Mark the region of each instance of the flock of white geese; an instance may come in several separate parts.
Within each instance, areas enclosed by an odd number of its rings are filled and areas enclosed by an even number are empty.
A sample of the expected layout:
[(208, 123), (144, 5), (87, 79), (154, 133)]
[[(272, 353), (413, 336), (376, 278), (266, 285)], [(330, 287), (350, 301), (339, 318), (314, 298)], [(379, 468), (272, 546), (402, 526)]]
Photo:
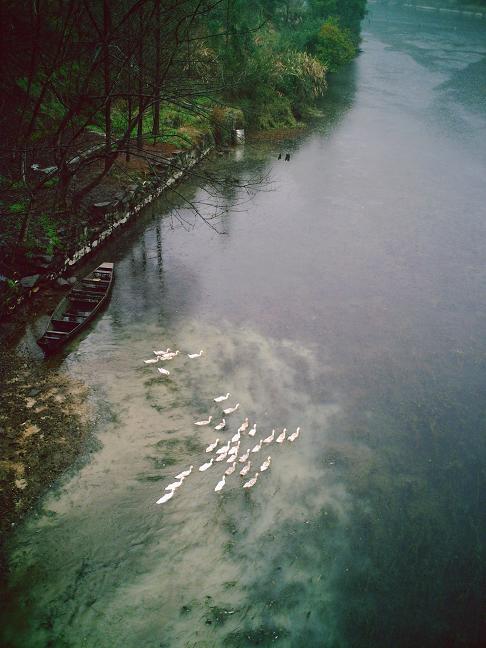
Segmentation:
[[(250, 427), (249, 420), (246, 416), (235, 434), (225, 442), (217, 438), (207, 446), (206, 453), (212, 455), (209, 460), (199, 466), (198, 471), (204, 472), (211, 468), (215, 463), (224, 462), (229, 464), (221, 478), (214, 487), (214, 492), (219, 492), (226, 486), (226, 478), (238, 472), (241, 477), (246, 478), (252, 469), (252, 460), (256, 463), (257, 456), (250, 458), (251, 455), (259, 453), (264, 445), (268, 446), (274, 442), (282, 445), (286, 441), (293, 443), (300, 436), (300, 426), (291, 434), (287, 435), (286, 427), (278, 434), (274, 428), (269, 435), (255, 443), (251, 441), (244, 452), (241, 446), (257, 435), (257, 423)], [(175, 480), (165, 488), (165, 493), (157, 500), (155, 504), (163, 504), (171, 500), (188, 476), (193, 472), (194, 466), (190, 465), (187, 469), (175, 476)], [(170, 361), (180, 354), (180, 350), (172, 351), (168, 348), (165, 350), (153, 351), (155, 357), (144, 361), (147, 365)], [(251, 489), (256, 483), (260, 474), (266, 471), (271, 467), (272, 456), (267, 456), (253, 476), (242, 484), (243, 489)], [(235, 405), (223, 409), (221, 420), (213, 429), (218, 432), (224, 431), (227, 426), (226, 416), (230, 416), (239, 410), (240, 404), (238, 401)], [(207, 419), (197, 421), (193, 424), (199, 427), (210, 426), (214, 417), (210, 415)], [(228, 393), (216, 397), (212, 400), (218, 404), (227, 400), (232, 394)], [(199, 358), (205, 353), (202, 349), (199, 353), (190, 353), (186, 354), (189, 359)], [(170, 371), (162, 367), (158, 367), (158, 372), (162, 375), (166, 376), (170, 375)], [(241, 468), (238, 464), (244, 464)]]

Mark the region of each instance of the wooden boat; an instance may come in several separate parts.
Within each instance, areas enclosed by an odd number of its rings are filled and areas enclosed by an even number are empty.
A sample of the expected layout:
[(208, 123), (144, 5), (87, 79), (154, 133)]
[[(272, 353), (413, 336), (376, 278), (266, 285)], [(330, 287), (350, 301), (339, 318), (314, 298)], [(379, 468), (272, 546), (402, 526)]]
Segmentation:
[(96, 269), (74, 285), (70, 293), (63, 298), (56, 308), (51, 317), (46, 331), (36, 342), (43, 349), (46, 354), (50, 354), (58, 350), (72, 339), (94, 318), (108, 298), (114, 278), (114, 263), (105, 262), (100, 265)]

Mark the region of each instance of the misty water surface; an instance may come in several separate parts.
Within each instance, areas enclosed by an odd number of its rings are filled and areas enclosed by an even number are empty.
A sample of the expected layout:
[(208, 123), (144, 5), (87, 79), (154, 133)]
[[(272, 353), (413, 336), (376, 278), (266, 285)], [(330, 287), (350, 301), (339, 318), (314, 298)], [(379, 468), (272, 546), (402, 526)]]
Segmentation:
[[(243, 184), (255, 175), (268, 175), (270, 183), (249, 200), (245, 190), (223, 191), (216, 199), (228, 212), (213, 222), (223, 236), (198, 221), (188, 232), (173, 215), (194, 220), (181, 197), (154, 206), (143, 221), (106, 250), (105, 257), (116, 261), (117, 282), (108, 309), (60, 361), (63, 370), (91, 385), (100, 445), (83, 467), (72, 470), (14, 535), (10, 547), (11, 580), (3, 642), (10, 647), (165, 648), (270, 645), (301, 647), (479, 646), (485, 636), (480, 604), (484, 593), (486, 378), (486, 103), (486, 33), (480, 21), (374, 7), (364, 26), (363, 53), (353, 65), (332, 79), (321, 118), (312, 130), (286, 143), (249, 143), (226, 157), (213, 157), (200, 170), (231, 174)], [(219, 463), (204, 473), (195, 471), (166, 506), (154, 505), (178, 471), (206, 462), (205, 446), (218, 435), (210, 428), (197, 429), (192, 423), (212, 413), (217, 423), (221, 409), (211, 398), (227, 391), (240, 408), (221, 437), (230, 438), (245, 415), (258, 424), (256, 440), (276, 429), (302, 427), (301, 439), (255, 454), (254, 468), (269, 454), (273, 464), (248, 493), (242, 490), (240, 477), (232, 475), (220, 495), (212, 492), (227, 464)], [(165, 347), (206, 353), (192, 362), (180, 356), (170, 363), (171, 376), (164, 379), (142, 361)], [(190, 201), (207, 199), (194, 180), (178, 188)], [(27, 330), (23, 345), (42, 330), (43, 319)], [(276, 160), (279, 152), (291, 151), (291, 163)]]

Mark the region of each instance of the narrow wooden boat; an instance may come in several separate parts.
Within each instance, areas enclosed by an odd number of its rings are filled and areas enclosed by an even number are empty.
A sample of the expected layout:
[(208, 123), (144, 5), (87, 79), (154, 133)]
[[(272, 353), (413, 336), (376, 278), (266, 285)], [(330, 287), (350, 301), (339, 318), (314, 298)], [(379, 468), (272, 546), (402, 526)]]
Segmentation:
[(107, 300), (111, 289), (114, 277), (114, 263), (105, 262), (100, 265), (96, 269), (74, 285), (70, 293), (62, 299), (51, 316), (46, 332), (36, 341), (47, 355), (53, 353), (73, 339), (95, 316)]

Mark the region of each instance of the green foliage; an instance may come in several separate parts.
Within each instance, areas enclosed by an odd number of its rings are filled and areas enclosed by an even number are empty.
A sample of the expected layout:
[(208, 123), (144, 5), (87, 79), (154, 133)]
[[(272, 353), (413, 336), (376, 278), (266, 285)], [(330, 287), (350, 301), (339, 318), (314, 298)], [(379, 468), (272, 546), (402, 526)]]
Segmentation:
[(250, 125), (260, 130), (284, 127), (295, 127), (297, 116), (318, 97), (324, 93), (326, 86), (326, 69), (318, 60), (305, 52), (300, 52), (295, 50), (279, 53), (272, 51), (272, 48), (262, 45), (260, 50), (249, 63), (247, 72), (248, 76), (247, 83), (243, 89), (243, 95), (238, 102), (242, 108)]
[[(365, 0), (307, 0), (273, 0), (269, 2), (254, 0), (245, 3), (240, 0), (233, 3), (232, 25), (234, 32), (220, 41), (217, 57), (221, 65), (226, 100), (243, 108), (249, 126), (259, 128), (295, 126), (295, 117), (300, 118), (326, 90), (326, 71), (333, 71), (349, 61), (356, 55), (360, 20), (364, 17)], [(266, 21), (262, 27), (262, 17)]]
[(0, 292), (0, 309), (5, 310), (9, 308), (14, 308), (17, 302), (18, 297), (21, 292), (21, 285), (13, 279), (8, 278), (2, 285), (2, 289)]
[(327, 68), (316, 58), (305, 52), (294, 51), (290, 51), (279, 58), (276, 64), (278, 76), (277, 87), (290, 99), (293, 104), (298, 106), (308, 104), (320, 96), (324, 94), (327, 86), (326, 81), (326, 76)]
[(18, 203), (13, 203), (9, 205), (8, 209), (10, 213), (14, 214), (18, 214), (26, 212), (27, 206), (25, 202), (16, 202)]
[[(212, 101), (204, 98), (197, 100), (185, 108), (169, 103), (162, 103), (160, 111), (160, 136), (156, 137), (157, 142), (169, 143), (180, 148), (191, 148), (194, 142), (185, 129), (189, 127), (200, 133), (208, 132), (209, 128), (209, 118)], [(126, 101), (120, 101), (112, 108), (112, 125), (114, 137), (121, 137), (125, 134), (128, 124), (127, 120), (128, 110)], [(152, 133), (153, 116), (149, 111), (143, 114), (143, 133), (145, 138), (152, 142), (154, 141)], [(104, 126), (100, 115), (100, 122), (90, 127), (91, 131), (104, 135)], [(131, 133), (132, 138), (136, 137), (137, 128), (134, 124)], [(135, 108), (134, 115), (138, 114)]]
[(23, 180), (18, 180), (10, 183), (10, 189), (15, 190), (21, 190), (25, 188), (25, 184)]
[(316, 57), (331, 71), (336, 71), (340, 67), (351, 61), (356, 56), (357, 50), (351, 32), (345, 28), (341, 28), (336, 18), (330, 18), (321, 26), (315, 48)]
[(41, 110), (42, 114), (50, 120), (55, 123), (59, 122), (63, 117), (66, 111), (66, 108), (60, 100), (56, 97), (50, 96), (42, 103)]
[(56, 225), (50, 218), (47, 214), (42, 214), (39, 221), (43, 232), (47, 240), (46, 252), (49, 256), (53, 253), (54, 249), (60, 245), (60, 240), (56, 230)]
[(52, 188), (56, 186), (59, 182), (59, 178), (58, 177), (55, 177), (51, 178), (44, 183), (44, 186), (47, 188)]
[(353, 40), (356, 41), (356, 38), (359, 34), (360, 24), (366, 13), (366, 0), (308, 0), (310, 12), (317, 18), (326, 20), (332, 17), (336, 18), (341, 26), (350, 30), (353, 35)]
[(295, 119), (292, 113), (291, 101), (278, 86), (282, 79), (281, 69), (271, 51), (263, 49), (255, 53), (248, 63), (246, 79), (241, 82), (240, 97), (237, 102), (243, 109), (248, 124), (259, 129), (264, 129), (295, 125)]
[(337, 0), (309, 0), (309, 7), (312, 14), (320, 18), (325, 17), (331, 16), (336, 14), (338, 10), (338, 4)]
[(296, 126), (296, 120), (293, 114), (290, 102), (287, 97), (277, 94), (269, 95), (266, 102), (255, 106), (249, 99), (243, 99), (240, 104), (252, 127), (258, 130), (267, 130), (286, 127), (292, 128)]
[(31, 96), (37, 98), (40, 96), (41, 90), (41, 85), (39, 81), (32, 81), (29, 89), (29, 82), (27, 77), (21, 77), (16, 80), (17, 86), (25, 93), (29, 91)]

